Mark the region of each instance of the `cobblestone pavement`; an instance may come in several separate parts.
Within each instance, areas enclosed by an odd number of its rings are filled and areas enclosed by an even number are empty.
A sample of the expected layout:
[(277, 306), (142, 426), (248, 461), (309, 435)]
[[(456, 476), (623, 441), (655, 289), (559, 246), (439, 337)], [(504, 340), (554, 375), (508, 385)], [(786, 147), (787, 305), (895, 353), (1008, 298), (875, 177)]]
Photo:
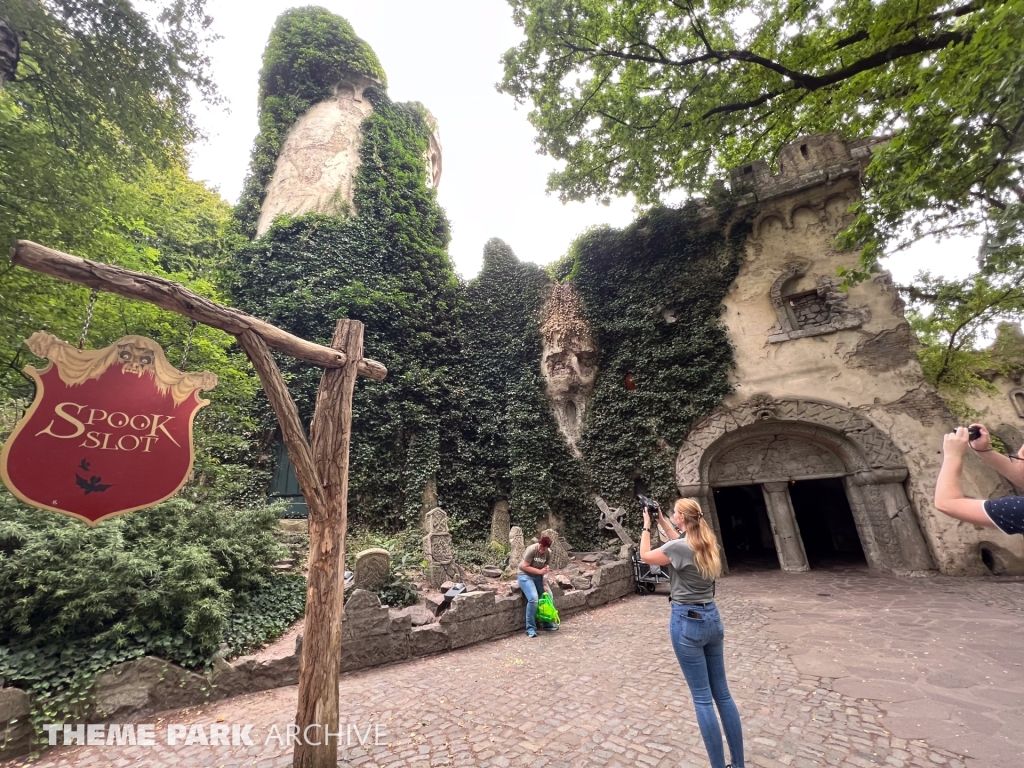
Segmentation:
[[(748, 766), (810, 768), (819, 766), (915, 768), (1021, 768), (1024, 755), (1024, 582), (941, 578), (910, 580), (873, 575), (864, 570), (849, 569), (795, 574), (767, 571), (733, 575), (719, 582), (719, 603), (727, 628), (727, 668), (743, 720)], [(688, 692), (667, 638), (668, 608), (664, 594), (629, 598), (568, 620), (559, 631), (533, 639), (517, 636), (395, 666), (347, 675), (340, 681), (342, 722), (356, 724), (339, 765), (397, 768), (456, 766), (545, 766), (549, 768), (604, 766), (708, 766)], [(290, 751), (268, 735), (275, 724), (282, 735), (296, 710), (295, 686), (142, 720), (157, 723), (157, 747), (74, 747), (53, 749), (34, 765), (40, 768), (284, 767), (290, 764)], [(167, 724), (252, 724), (253, 747), (165, 745)], [(367, 726), (380, 726), (380, 743), (358, 744)]]

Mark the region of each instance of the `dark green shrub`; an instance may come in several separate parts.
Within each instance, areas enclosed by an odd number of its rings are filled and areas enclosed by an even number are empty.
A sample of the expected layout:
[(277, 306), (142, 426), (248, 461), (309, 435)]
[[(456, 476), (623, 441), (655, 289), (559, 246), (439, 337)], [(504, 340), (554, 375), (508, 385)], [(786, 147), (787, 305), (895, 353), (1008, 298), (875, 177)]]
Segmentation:
[(419, 603), (419, 594), (415, 585), (405, 572), (395, 566), (393, 561), (389, 581), (382, 587), (376, 593), (382, 604), (395, 608), (401, 608)]
[[(0, 493), (0, 677), (33, 695), (33, 723), (60, 722), (86, 709), (94, 675), (118, 663), (148, 653), (191, 668), (204, 668), (223, 642), (233, 612), (249, 605), (254, 612), (264, 606), (246, 595), (272, 588), (271, 564), (283, 554), (275, 534), (278, 510), (272, 506), (232, 509), (214, 501), (193, 502), (183, 495), (156, 507), (105, 521), (93, 529), (60, 515), (27, 507), (4, 491)], [(277, 614), (262, 625), (274, 631), (284, 620)]]

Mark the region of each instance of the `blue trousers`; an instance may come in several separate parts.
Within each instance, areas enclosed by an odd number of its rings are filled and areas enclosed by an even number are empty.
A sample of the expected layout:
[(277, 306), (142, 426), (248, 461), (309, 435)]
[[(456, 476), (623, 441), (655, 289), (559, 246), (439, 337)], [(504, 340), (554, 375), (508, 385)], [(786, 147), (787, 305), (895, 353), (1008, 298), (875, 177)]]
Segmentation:
[(518, 576), (518, 581), (523, 593), (527, 600), (526, 613), (526, 626), (528, 634), (536, 634), (537, 630), (536, 616), (538, 604), (539, 596), (544, 590), (543, 581), (543, 576), (539, 575), (531, 575), (520, 573)]
[[(717, 607), (712, 604), (706, 607), (672, 604), (670, 635), (674, 651), (692, 695), (700, 731), (713, 768), (726, 768), (721, 732), (724, 728), (732, 765), (736, 768), (744, 768), (742, 730), (738, 709), (728, 689), (724, 659), (724, 628)], [(686, 617), (689, 610), (699, 613), (702, 618), (698, 619)], [(721, 729), (715, 711), (715, 704), (721, 719)]]

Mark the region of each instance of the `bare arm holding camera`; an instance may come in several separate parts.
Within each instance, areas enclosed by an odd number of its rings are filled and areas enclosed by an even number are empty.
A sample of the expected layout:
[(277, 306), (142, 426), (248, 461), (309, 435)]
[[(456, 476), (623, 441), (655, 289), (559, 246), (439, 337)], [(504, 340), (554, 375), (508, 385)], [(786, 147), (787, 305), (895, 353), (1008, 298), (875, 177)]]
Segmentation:
[[(651, 520), (649, 511), (646, 507), (643, 511), (644, 525), (643, 531), (641, 536), (640, 551), (640, 559), (646, 564), (664, 566), (671, 564), (669, 559), (661, 550), (651, 550), (650, 532)], [(659, 520), (661, 517), (660, 510), (658, 510)]]
[(660, 508), (657, 513), (657, 523), (665, 538), (671, 540), (678, 539), (680, 535), (679, 531), (665, 515), (661, 513)]
[[(980, 424), (972, 424), (968, 429), (969, 436), (968, 444), (978, 456), (981, 461), (1018, 487), (1024, 487), (1024, 461), (1018, 460), (1024, 457), (1024, 447), (1023, 445), (1015, 460), (992, 448), (990, 434), (985, 426)], [(972, 437), (976, 428), (978, 438)]]
[(935, 493), (935, 505), (938, 510), (956, 519), (983, 527), (996, 528), (1008, 534), (1024, 532), (1024, 497), (1009, 497), (985, 501), (965, 497), (962, 488), (963, 458), (969, 448), (973, 448), (985, 464), (994, 469), (1015, 485), (1024, 485), (1024, 466), (992, 449), (989, 433), (983, 425), (971, 425), (970, 429), (959, 426), (953, 433), (943, 436), (943, 463), (939, 473)]

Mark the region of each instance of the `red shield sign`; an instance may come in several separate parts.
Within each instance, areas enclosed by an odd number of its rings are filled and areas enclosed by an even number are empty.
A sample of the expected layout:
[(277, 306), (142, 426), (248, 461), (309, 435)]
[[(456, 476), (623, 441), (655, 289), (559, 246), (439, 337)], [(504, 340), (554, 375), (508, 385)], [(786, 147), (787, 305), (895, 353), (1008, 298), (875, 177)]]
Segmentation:
[(214, 388), (218, 379), (211, 373), (185, 374), (170, 366), (160, 346), (144, 336), (126, 336), (103, 350), (81, 351), (51, 335), (39, 331), (25, 342), (35, 354), (51, 361), (43, 371), (27, 365), (24, 371), (37, 382), (34, 401), (3, 447), (0, 457), (0, 475), (12, 493), (27, 504), (73, 516), (93, 525), (105, 518), (152, 506), (174, 495), (188, 479), (193, 463), (192, 427), (195, 414), (210, 401), (200, 399), (197, 392)]

